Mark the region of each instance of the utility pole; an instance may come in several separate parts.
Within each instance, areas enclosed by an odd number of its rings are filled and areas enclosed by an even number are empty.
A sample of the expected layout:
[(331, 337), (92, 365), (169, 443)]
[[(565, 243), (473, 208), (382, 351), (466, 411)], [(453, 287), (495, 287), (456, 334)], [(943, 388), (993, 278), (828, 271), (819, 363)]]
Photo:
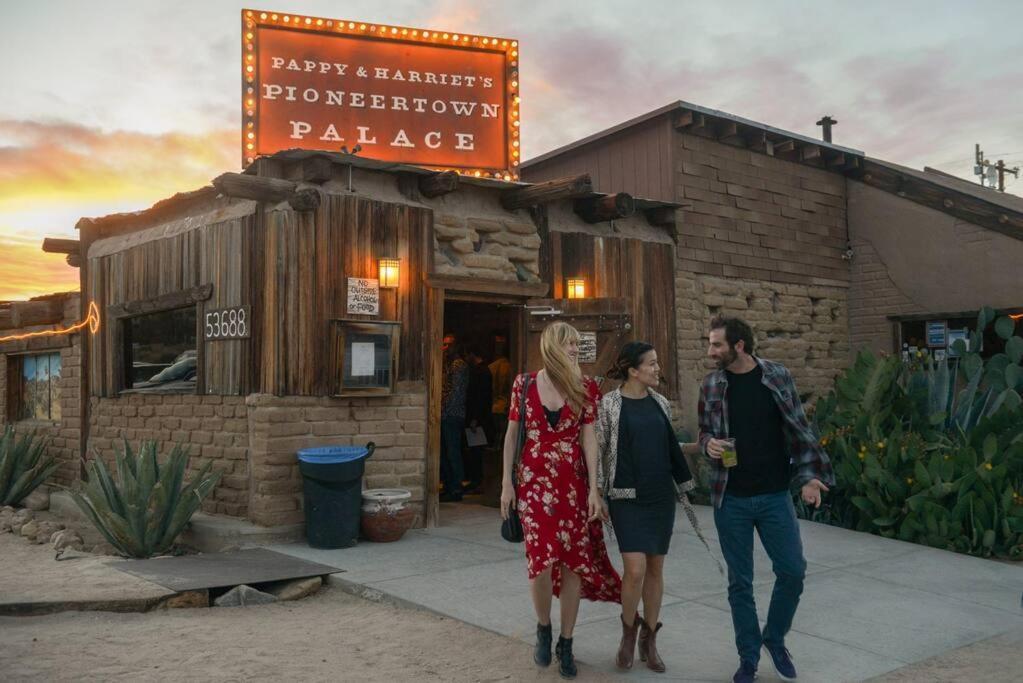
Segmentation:
[(980, 176), (980, 185), (985, 186), (985, 179), (994, 188), (997, 182), (997, 189), (1003, 193), (1005, 190), (1005, 174), (1011, 174), (1019, 178), (1020, 167), (1007, 168), (1002, 160), (993, 163), (985, 158), (978, 142), (975, 146), (975, 157), (976, 161), (974, 171), (975, 175)]

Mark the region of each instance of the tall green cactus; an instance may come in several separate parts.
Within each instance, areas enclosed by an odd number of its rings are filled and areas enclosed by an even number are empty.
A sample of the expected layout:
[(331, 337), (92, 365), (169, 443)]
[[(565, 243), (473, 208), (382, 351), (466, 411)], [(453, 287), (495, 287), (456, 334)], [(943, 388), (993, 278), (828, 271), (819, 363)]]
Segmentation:
[(211, 472), (211, 462), (207, 464), (182, 488), (189, 455), (186, 448), (179, 444), (175, 445), (164, 463), (160, 463), (157, 456), (157, 443), (153, 441), (143, 442), (136, 456), (126, 440), (123, 450), (115, 454), (117, 478), (116, 483), (102, 458), (96, 457), (89, 464), (89, 477), (80, 490), (71, 492), (73, 499), (112, 546), (125, 557), (147, 558), (167, 551), (206, 497), (213, 491), (221, 476), (220, 472)]

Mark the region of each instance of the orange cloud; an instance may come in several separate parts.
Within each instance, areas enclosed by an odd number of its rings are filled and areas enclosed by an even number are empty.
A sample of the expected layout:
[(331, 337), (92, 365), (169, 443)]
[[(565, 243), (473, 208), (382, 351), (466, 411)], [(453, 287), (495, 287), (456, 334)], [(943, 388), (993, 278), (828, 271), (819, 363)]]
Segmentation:
[(15, 300), (22, 300), (38, 295), (79, 289), (79, 270), (67, 265), (64, 254), (49, 254), (41, 251), (41, 240), (0, 236), (0, 301)]
[(107, 132), (71, 123), (0, 120), (0, 300), (22, 299), (41, 294), (78, 289), (78, 270), (67, 265), (62, 254), (43, 254), (40, 244), (45, 236), (69, 237), (69, 216), (97, 215), (147, 207), (173, 194), (206, 186), (215, 175), (240, 167), (240, 142), (238, 130), (220, 129), (198, 134), (170, 133), (158, 135), (120, 131)]

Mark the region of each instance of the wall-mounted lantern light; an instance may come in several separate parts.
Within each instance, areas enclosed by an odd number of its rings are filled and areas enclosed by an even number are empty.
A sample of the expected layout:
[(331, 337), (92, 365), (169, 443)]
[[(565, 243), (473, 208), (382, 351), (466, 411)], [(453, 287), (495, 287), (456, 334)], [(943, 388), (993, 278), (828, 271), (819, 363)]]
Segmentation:
[(379, 261), (379, 287), (384, 288), (395, 288), (399, 286), (400, 272), (400, 260), (392, 258), (381, 258)]
[(567, 280), (567, 299), (581, 299), (586, 297), (586, 283), (584, 278), (571, 278)]

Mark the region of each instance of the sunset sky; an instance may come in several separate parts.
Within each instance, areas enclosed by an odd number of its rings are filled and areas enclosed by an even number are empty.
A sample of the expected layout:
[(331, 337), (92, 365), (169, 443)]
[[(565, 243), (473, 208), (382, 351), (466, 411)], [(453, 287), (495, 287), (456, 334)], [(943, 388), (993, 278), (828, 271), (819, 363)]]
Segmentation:
[[(833, 141), (880, 158), (915, 167), (932, 166), (971, 180), (974, 144), (979, 142), (989, 158), (1023, 166), (1023, 3), (1015, 2), (729, 2), (430, 2), (390, 1), (240, 3), (226, 0), (126, 1), (3, 0), (0, 6), (0, 301), (77, 288), (78, 274), (60, 256), (40, 252), (43, 236), (74, 237), (77, 218), (141, 209), (176, 192), (198, 188), (223, 171), (239, 170), (240, 10), (246, 8), (517, 38), (521, 44), (523, 151), (526, 159), (679, 99), (817, 138), (816, 120), (826, 112), (838, 119)], [(1023, 181), (1012, 180), (1008, 191), (1023, 194)]]

